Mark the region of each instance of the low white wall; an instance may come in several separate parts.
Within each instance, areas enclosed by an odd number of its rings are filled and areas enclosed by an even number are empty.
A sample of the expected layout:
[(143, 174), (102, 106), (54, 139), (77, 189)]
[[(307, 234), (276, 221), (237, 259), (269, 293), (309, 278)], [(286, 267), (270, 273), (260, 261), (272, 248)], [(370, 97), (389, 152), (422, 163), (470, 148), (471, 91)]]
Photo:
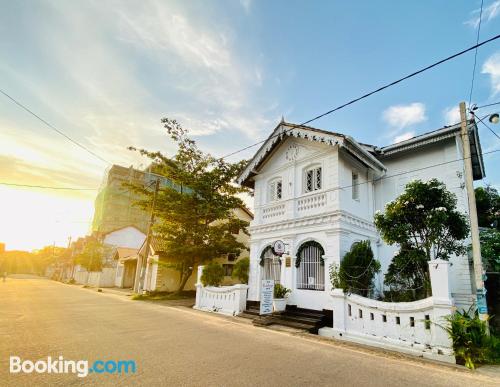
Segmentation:
[(247, 297), (248, 285), (240, 284), (230, 286), (216, 287), (205, 287), (201, 284), (196, 284), (196, 303), (193, 308), (200, 310), (219, 313), (234, 316), (240, 314), (245, 310)]
[(331, 292), (333, 315), (333, 327), (326, 327), (319, 330), (320, 336), (334, 337), (338, 339), (347, 340), (453, 363), (455, 362), (451, 341), (443, 327), (446, 323), (445, 316), (450, 315), (454, 309), (454, 305), (450, 295), (449, 282), (449, 262), (438, 260), (429, 262), (433, 296), (426, 299), (413, 302), (395, 303), (383, 302), (355, 295), (345, 295), (342, 289), (335, 289)]
[(234, 316), (243, 312), (246, 308), (248, 285), (240, 284), (230, 286), (214, 287), (204, 287), (201, 282), (200, 279), (203, 268), (203, 266), (198, 266), (198, 280), (196, 286), (196, 302), (193, 308), (204, 311), (213, 312)]
[(84, 268), (80, 267), (79, 267), (75, 269), (74, 276), (75, 283), (85, 285), (83, 284), (87, 284), (89, 273)]

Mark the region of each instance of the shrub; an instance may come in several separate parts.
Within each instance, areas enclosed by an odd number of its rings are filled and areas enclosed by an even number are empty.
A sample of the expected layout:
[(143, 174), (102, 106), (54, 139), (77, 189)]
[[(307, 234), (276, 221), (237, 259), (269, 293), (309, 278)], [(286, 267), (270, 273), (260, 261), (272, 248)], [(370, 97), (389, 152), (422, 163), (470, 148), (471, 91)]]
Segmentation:
[(237, 261), (233, 268), (232, 277), (233, 278), (237, 279), (242, 283), (246, 284), (248, 283), (249, 273), (249, 267), (250, 261), (248, 257), (244, 258)]
[(288, 295), (287, 294), (291, 292), (291, 290), (278, 283), (277, 282), (274, 286), (274, 298), (279, 299), (284, 298)]
[(373, 288), (373, 280), (376, 273), (380, 271), (380, 265), (379, 261), (375, 259), (369, 240), (353, 244), (350, 251), (345, 255), (340, 265), (338, 273), (339, 286), (346, 291), (353, 293), (359, 294), (366, 297)]
[(500, 341), (497, 337), (488, 335), (486, 322), (479, 319), (477, 309), (471, 316), (471, 309), (467, 312), (463, 310), (446, 317), (449, 325), (444, 328), (447, 332), (453, 343), (453, 347), (457, 360), (464, 363), (467, 368), (474, 369), (477, 364), (489, 362), (498, 362), (500, 359)]
[(223, 266), (215, 262), (211, 262), (204, 266), (201, 278), (201, 281), (204, 286), (220, 286), (224, 278), (225, 273)]

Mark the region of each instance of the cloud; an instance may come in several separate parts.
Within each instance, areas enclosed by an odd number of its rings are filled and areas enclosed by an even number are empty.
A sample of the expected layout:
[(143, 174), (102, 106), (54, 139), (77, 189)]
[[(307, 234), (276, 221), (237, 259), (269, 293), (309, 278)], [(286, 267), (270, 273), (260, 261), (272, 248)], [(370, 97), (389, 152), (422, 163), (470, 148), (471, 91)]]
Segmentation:
[(489, 74), (490, 78), (491, 93), (493, 97), (500, 92), (500, 52), (497, 52), (488, 58), (485, 62), (482, 67), (482, 74)]
[(409, 139), (415, 136), (415, 132), (411, 131), (412, 132), (406, 132), (402, 134), (397, 136), (393, 139), (392, 143), (398, 143)]
[[(482, 19), (482, 23), (486, 23), (490, 21), (496, 17), (500, 14), (500, 0), (495, 1), (487, 7), (483, 9)], [(480, 8), (471, 11), (471, 18), (463, 23), (470, 26), (474, 28), (474, 29), (478, 28), (480, 19)]]
[(388, 108), (383, 112), (382, 116), (383, 120), (389, 124), (397, 133), (402, 129), (407, 127), (413, 125), (423, 122), (427, 120), (425, 113), (425, 105), (422, 103), (413, 103), (406, 105), (398, 105), (392, 106)]
[(240, 0), (240, 3), (244, 9), (247, 14), (248, 12), (249, 14), (252, 3), (252, 0)]
[(461, 120), (460, 116), (460, 112), (458, 106), (447, 107), (443, 112), (443, 115), (445, 123), (445, 125), (453, 125), (459, 123)]

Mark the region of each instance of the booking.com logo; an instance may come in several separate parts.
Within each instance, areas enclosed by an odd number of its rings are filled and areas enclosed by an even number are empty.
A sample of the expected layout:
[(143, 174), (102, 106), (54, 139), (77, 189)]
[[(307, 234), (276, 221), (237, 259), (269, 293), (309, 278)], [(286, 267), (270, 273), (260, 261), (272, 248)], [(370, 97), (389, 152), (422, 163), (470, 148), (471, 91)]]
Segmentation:
[(72, 373), (82, 378), (87, 376), (92, 373), (101, 374), (123, 374), (136, 373), (136, 364), (134, 360), (95, 360), (90, 367), (88, 360), (68, 360), (61, 356), (57, 358), (53, 358), (49, 356), (45, 359), (35, 361), (27, 360), (23, 360), (18, 356), (10, 356), (10, 374), (22, 373), (29, 374), (33, 373), (62, 374), (68, 374)]

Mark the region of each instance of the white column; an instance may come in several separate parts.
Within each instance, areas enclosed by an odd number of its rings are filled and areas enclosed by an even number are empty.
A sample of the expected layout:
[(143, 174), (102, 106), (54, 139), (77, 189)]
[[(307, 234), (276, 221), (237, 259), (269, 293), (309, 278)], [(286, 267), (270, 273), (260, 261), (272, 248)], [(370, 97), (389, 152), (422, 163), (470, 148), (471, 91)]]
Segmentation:
[(432, 291), (433, 305), (431, 331), (431, 336), (433, 351), (436, 352), (440, 350), (444, 352), (451, 352), (452, 343), (447, 333), (442, 327), (448, 324), (445, 318), (453, 312), (454, 307), (454, 303), (451, 297), (450, 285), (449, 278), (450, 262), (439, 259), (428, 261)]
[(331, 293), (333, 301), (333, 326), (335, 333), (339, 334), (345, 332), (346, 328), (345, 303), (345, 297), (343, 289), (334, 289)]

